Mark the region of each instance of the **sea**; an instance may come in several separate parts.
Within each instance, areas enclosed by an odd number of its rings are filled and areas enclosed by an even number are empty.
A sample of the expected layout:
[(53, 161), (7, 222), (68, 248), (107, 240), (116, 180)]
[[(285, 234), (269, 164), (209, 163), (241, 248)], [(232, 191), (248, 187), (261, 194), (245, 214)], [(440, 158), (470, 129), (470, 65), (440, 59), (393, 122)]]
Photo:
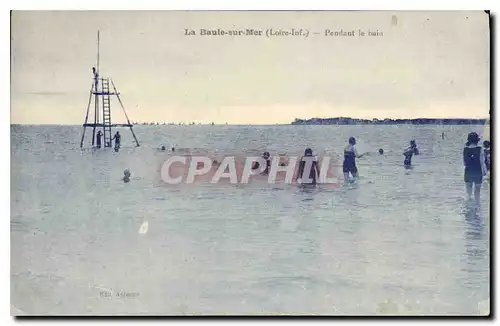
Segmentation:
[[(122, 149), (91, 149), (89, 129), (86, 134), (84, 148), (79, 149), (83, 126), (11, 125), (11, 209), (10, 226), (11, 262), (11, 314), (16, 315), (296, 315), (371, 316), (375, 315), (450, 316), (489, 315), (490, 308), (490, 180), (483, 181), (480, 203), (467, 202), (463, 174), (462, 152), (468, 132), (475, 131), (484, 134), (482, 126), (397, 125), (313, 126), (272, 125), (264, 126), (208, 125), (179, 126), (175, 125), (133, 126), (140, 145), (135, 146), (128, 128), (119, 129), (122, 136)], [(161, 180), (160, 168), (171, 153), (172, 146), (182, 155), (247, 156), (269, 151), (272, 155), (301, 155), (308, 146), (319, 156), (330, 155), (339, 174), (339, 184), (306, 189), (293, 184), (254, 182), (250, 184), (212, 184), (170, 185)], [(344, 186), (341, 167), (342, 152), (350, 136), (356, 137), (359, 151), (370, 153), (356, 161), (361, 179), (355, 186)], [(416, 140), (421, 154), (413, 158), (414, 169), (408, 171), (403, 168), (403, 151), (412, 139)], [(129, 183), (122, 181), (125, 168), (133, 174)]]

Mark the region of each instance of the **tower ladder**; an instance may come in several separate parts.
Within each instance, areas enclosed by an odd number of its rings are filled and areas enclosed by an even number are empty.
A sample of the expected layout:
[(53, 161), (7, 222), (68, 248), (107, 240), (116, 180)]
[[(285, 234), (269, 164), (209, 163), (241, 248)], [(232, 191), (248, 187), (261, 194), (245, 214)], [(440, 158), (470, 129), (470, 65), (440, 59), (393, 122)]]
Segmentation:
[(104, 77), (101, 81), (102, 89), (102, 94), (103, 122), (104, 143), (105, 147), (111, 147), (112, 138), (111, 123), (111, 107), (110, 103), (109, 84), (109, 79)]

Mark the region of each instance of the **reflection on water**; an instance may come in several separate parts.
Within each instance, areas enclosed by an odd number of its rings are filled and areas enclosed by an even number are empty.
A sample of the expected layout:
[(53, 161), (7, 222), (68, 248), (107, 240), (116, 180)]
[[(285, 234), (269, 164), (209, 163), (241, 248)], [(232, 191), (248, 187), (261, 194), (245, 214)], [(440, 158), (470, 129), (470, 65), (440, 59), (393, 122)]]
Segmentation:
[(463, 213), (465, 217), (466, 227), (465, 238), (472, 242), (484, 240), (485, 236), (485, 223), (483, 218), (481, 214), (481, 209), (480, 204), (470, 201), (468, 201), (463, 208)]
[(469, 296), (474, 297), (478, 303), (477, 312), (481, 314), (479, 304), (489, 299), (489, 290), (481, 286), (486, 282), (489, 283), (489, 241), (485, 218), (482, 213), (480, 204), (473, 201), (466, 201), (462, 209), (462, 212), (465, 219), (465, 230), (464, 234), (465, 246), (465, 262), (464, 271), (467, 275), (464, 281), (466, 287), (470, 289)]

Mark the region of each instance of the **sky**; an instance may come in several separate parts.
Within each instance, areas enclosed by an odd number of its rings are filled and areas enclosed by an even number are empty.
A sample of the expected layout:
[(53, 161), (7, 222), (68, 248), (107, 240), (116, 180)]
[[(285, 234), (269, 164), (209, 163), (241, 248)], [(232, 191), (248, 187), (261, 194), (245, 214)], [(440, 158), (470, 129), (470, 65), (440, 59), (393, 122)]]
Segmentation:
[[(119, 91), (127, 113), (132, 121), (224, 123), (235, 124), (264, 124), (289, 123), (296, 118), (329, 117), (347, 116), (361, 118), (442, 118), (446, 117), (485, 118), (489, 113), (490, 40), (488, 15), (482, 11), (413, 11), (329, 11), (248, 12), (136, 11), (13, 11), (11, 18), (11, 124), (82, 124), (86, 113), (92, 81), (92, 67), (96, 65), (96, 31), (100, 30), (100, 75), (112, 78)], [(200, 35), (200, 29), (244, 30), (249, 29), (262, 30), (264, 35), (232, 36)], [(265, 36), (266, 29), (289, 30), (309, 30), (309, 36)], [(124, 116), (116, 101), (112, 102), (114, 123), (124, 122)], [(335, 32), (355, 32), (355, 36), (325, 36), (325, 29)], [(193, 30), (199, 35), (185, 35), (185, 29)], [(375, 32), (379, 36), (368, 36), (368, 31)]]

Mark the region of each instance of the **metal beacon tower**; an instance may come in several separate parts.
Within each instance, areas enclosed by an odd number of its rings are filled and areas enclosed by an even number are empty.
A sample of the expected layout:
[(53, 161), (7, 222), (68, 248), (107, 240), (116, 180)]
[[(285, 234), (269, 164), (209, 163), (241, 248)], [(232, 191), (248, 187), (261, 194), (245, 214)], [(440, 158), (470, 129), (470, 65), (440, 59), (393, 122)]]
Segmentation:
[[(97, 35), (97, 66), (92, 68), (93, 80), (89, 98), (85, 120), (83, 126), (84, 127), (80, 144), (80, 148), (83, 148), (86, 130), (88, 128), (92, 128), (92, 147), (94, 147), (96, 142), (96, 131), (102, 131), (103, 139), (103, 147), (107, 148), (111, 148), (112, 144), (112, 127), (129, 127), (137, 147), (139, 143), (135, 134), (120, 97), (120, 93), (118, 92), (112, 79), (105, 77), (101, 77), (99, 74), (99, 44), (100, 42), (98, 30)], [(111, 98), (115, 96), (122, 109), (126, 119), (127, 123), (119, 124), (112, 124)], [(92, 102), (94, 103), (94, 109), (93, 120), (89, 115)], [(110, 85), (112, 89), (110, 92)]]

